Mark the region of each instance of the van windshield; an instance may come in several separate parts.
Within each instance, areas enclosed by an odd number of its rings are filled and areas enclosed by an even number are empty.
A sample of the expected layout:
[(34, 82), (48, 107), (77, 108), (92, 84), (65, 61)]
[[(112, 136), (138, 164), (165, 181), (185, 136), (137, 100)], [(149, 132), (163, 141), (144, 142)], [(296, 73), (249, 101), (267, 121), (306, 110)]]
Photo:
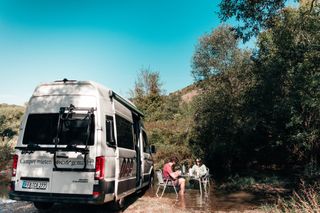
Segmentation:
[[(89, 136), (88, 145), (94, 145), (94, 116), (92, 113), (91, 117), (92, 121), (90, 122), (90, 116), (87, 114), (79, 114), (73, 113), (68, 115), (68, 119), (64, 119), (61, 123), (59, 134), (59, 141), (58, 145), (85, 145)], [(30, 114), (28, 117), (25, 129), (23, 140), (23, 144), (37, 144), (54, 145), (54, 138), (56, 138), (57, 134), (59, 115), (58, 113), (48, 113), (46, 114)], [(88, 130), (89, 123), (90, 124), (89, 131)]]

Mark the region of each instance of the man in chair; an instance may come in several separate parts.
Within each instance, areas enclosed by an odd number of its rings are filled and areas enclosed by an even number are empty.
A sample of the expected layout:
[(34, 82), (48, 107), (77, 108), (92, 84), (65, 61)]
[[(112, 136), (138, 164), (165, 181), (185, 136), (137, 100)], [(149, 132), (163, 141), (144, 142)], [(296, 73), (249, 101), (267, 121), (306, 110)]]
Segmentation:
[(171, 157), (169, 162), (164, 165), (163, 170), (163, 175), (164, 179), (170, 179), (174, 180), (174, 183), (177, 187), (177, 184), (180, 188), (180, 192), (179, 190), (180, 195), (183, 195), (185, 191), (185, 179), (181, 177), (178, 177), (181, 175), (181, 171), (173, 171), (173, 167), (176, 163), (177, 162), (177, 158), (175, 157)]

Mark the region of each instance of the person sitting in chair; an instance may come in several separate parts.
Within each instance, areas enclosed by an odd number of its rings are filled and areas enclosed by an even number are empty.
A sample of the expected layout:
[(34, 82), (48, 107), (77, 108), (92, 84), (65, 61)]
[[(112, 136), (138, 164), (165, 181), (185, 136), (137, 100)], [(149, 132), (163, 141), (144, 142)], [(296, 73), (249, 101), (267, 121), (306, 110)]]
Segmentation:
[(194, 185), (196, 181), (194, 180), (200, 180), (200, 178), (205, 176), (207, 172), (206, 166), (203, 164), (200, 158), (197, 158), (195, 162), (195, 166), (194, 164), (193, 167), (189, 169), (189, 174), (190, 178), (189, 183), (192, 185)]
[(177, 162), (177, 158), (175, 157), (171, 157), (169, 162), (164, 165), (163, 170), (163, 175), (164, 179), (170, 179), (174, 180), (174, 184), (180, 186), (180, 191), (178, 192), (182, 195), (184, 194), (185, 190), (185, 179), (178, 176), (182, 175), (181, 174), (181, 171), (173, 171), (173, 167), (176, 163)]
[(200, 178), (206, 175), (207, 171), (207, 170), (206, 166), (202, 163), (201, 159), (197, 158), (196, 160), (196, 164), (194, 165), (193, 166), (190, 170), (190, 175), (196, 177), (196, 178)]

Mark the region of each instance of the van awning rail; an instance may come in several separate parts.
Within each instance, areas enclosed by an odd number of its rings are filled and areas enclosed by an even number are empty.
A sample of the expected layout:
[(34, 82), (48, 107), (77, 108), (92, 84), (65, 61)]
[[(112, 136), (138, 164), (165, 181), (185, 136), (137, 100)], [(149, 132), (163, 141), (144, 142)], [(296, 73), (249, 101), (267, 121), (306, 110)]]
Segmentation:
[(142, 113), (138, 108), (137, 110), (137, 107), (130, 102), (129, 102), (113, 91), (111, 89), (109, 92), (109, 97), (112, 99), (113, 98), (121, 103), (129, 109), (133, 111), (139, 115), (139, 116), (144, 117), (143, 111)]

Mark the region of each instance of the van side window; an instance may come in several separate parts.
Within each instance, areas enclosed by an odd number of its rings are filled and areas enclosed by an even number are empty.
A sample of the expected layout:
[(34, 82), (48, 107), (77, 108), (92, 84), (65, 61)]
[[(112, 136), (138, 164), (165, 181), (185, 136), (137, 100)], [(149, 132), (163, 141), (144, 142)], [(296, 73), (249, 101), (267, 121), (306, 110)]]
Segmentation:
[(115, 145), (114, 126), (113, 126), (114, 124), (113, 117), (111, 116), (106, 116), (106, 142), (112, 145)]
[(147, 135), (145, 131), (141, 132), (143, 133), (143, 152), (148, 152), (149, 151), (148, 148), (148, 142)]
[(116, 118), (117, 136), (117, 142), (119, 147), (130, 149), (134, 149), (133, 136), (133, 130), (132, 123), (121, 117), (117, 115), (116, 114)]

